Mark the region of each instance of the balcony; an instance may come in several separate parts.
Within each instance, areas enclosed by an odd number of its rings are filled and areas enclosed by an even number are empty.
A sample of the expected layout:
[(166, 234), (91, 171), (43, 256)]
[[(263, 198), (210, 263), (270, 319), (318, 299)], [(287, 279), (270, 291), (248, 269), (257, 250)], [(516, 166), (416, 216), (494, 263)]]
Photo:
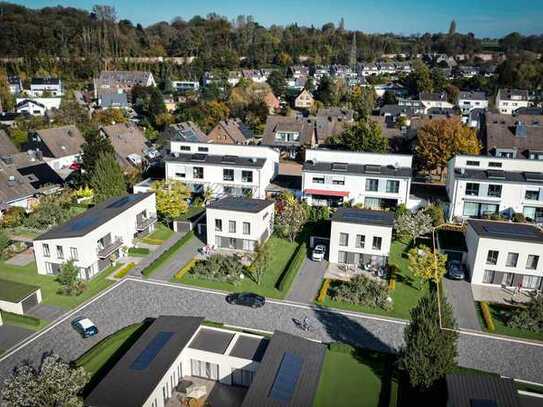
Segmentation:
[(138, 232), (144, 231), (145, 230), (151, 225), (157, 222), (157, 218), (156, 216), (152, 216), (144, 219), (138, 220), (137, 223), (136, 227)]
[(98, 250), (98, 256), (100, 259), (104, 259), (108, 257), (112, 254), (123, 245), (123, 242), (121, 238), (117, 238), (117, 239), (104, 246), (103, 248)]

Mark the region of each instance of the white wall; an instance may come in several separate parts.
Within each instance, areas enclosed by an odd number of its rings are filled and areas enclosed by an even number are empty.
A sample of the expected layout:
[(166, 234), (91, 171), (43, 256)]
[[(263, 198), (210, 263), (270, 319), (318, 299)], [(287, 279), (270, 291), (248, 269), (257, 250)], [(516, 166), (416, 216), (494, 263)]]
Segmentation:
[(476, 108), (487, 109), (488, 107), (488, 100), (481, 100), (463, 99), (459, 99), (457, 104), (460, 109), (461, 109), (463, 113), (468, 113), (472, 111), (472, 110)]
[(56, 171), (70, 166), (73, 162), (77, 162), (80, 160), (81, 154), (75, 154), (73, 155), (68, 155), (63, 157), (50, 159), (44, 158), (44, 159), (51, 168)]
[(24, 98), (17, 98), (17, 103), (19, 103), (27, 99), (29, 99), (41, 104), (45, 106), (46, 110), (57, 109), (60, 107), (61, 102), (62, 98), (60, 97), (36, 97), (26, 98), (22, 97)]
[(368, 153), (362, 152), (354, 152), (337, 150), (317, 149), (308, 149), (305, 153), (305, 157), (306, 161), (325, 162), (336, 162), (358, 164), (380, 165), (383, 166), (394, 165), (398, 167), (407, 167), (411, 168), (413, 155)]
[[(331, 221), (331, 229), (329, 253), (329, 261), (332, 263), (338, 263), (338, 255), (339, 251), (344, 251), (370, 255), (385, 256), (389, 256), (392, 237), (392, 227), (387, 226), (365, 225), (343, 222)], [(382, 238), (381, 250), (372, 250), (373, 236), (377, 236)], [(365, 241), (364, 248), (356, 248), (356, 235), (361, 235), (365, 236)], [(348, 246), (340, 246), (340, 233), (349, 233)]]
[[(31, 293), (31, 294), (20, 301), (15, 303), (16, 302), (12, 302), (0, 300), (0, 310), (17, 314), (22, 315), (24, 314), (23, 307), (22, 303), (23, 303), (25, 299), (29, 297), (30, 295), (34, 295), (34, 293)], [(42, 298), (41, 289), (39, 289), (35, 292), (37, 297), (37, 302), (38, 304), (42, 302)]]

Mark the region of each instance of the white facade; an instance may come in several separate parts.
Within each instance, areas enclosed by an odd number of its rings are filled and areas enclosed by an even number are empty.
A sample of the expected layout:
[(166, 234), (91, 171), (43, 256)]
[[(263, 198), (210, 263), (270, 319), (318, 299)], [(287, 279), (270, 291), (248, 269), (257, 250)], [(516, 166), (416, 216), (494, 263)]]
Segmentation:
[(0, 299), (0, 310), (20, 315), (25, 315), (23, 304), (25, 300), (32, 296), (36, 296), (36, 303), (38, 304), (42, 302), (42, 298), (41, 289), (37, 289), (37, 290), (31, 293), (24, 298), (17, 302), (12, 302)]
[(33, 116), (44, 116), (47, 110), (45, 105), (30, 99), (17, 99), (17, 107), (16, 109), (17, 113), (25, 113), (29, 114)]
[[(136, 235), (143, 230), (151, 231), (155, 228), (152, 220), (156, 220), (156, 199), (153, 193), (117, 215), (101, 224), (83, 236), (60, 238), (47, 238), (47, 233), (35, 239), (33, 243), (38, 272), (44, 275), (57, 273), (61, 265), (73, 259), (75, 264), (80, 270), (80, 278), (85, 279), (90, 279), (107, 267), (114, 261), (110, 256), (119, 257), (124, 256), (123, 246), (132, 247)], [(142, 227), (147, 220), (151, 224), (144, 229)]]
[(242, 212), (238, 210), (231, 210), (206, 207), (206, 220), (207, 244), (218, 249), (253, 251), (255, 247), (256, 242), (263, 243), (270, 237), (273, 231), (274, 215), (274, 206), (273, 202), (269, 201), (269, 205), (265, 208), (258, 212)]
[(450, 202), (449, 215), (449, 220), (483, 216), (497, 213), (507, 216), (511, 216), (515, 213), (522, 213), (531, 220), (543, 223), (543, 179), (541, 175), (543, 171), (543, 162), (536, 160), (501, 158), (482, 156), (456, 156), (448, 162), (448, 173), (447, 190)]
[(481, 98), (463, 97), (461, 92), (458, 100), (457, 105), (461, 110), (463, 114), (468, 114), (474, 109), (488, 109), (488, 100), (485, 98)]
[[(265, 190), (278, 173), (279, 163), (279, 153), (271, 148), (262, 146), (208, 143), (200, 143), (172, 141), (171, 146), (172, 157), (166, 158), (166, 179), (176, 179), (193, 187), (194, 191), (201, 191), (208, 187), (216, 197), (231, 195), (245, 196), (250, 195), (254, 198), (265, 199)], [(193, 154), (205, 155), (202, 162), (202, 157), (196, 160)]]
[[(470, 222), (466, 231), (466, 244), (468, 248), (466, 264), (471, 277), (471, 283), (520, 288), (530, 290), (541, 289), (543, 277), (543, 241), (539, 242), (523, 241), (521, 236), (517, 238), (490, 237), (479, 235)], [(507, 224), (506, 226), (514, 235), (515, 224)], [(483, 223), (491, 224), (500, 222), (483, 221)]]
[(62, 82), (60, 79), (57, 81), (44, 81), (44, 83), (36, 83), (32, 82), (30, 86), (30, 92), (29, 90), (30, 95), (37, 97), (42, 96), (44, 92), (49, 92), (53, 96), (62, 96), (63, 94)]
[(496, 106), (500, 113), (512, 115), (517, 109), (530, 106), (528, 92), (524, 91), (514, 91), (510, 93), (500, 89), (497, 94), (496, 99)]
[(441, 100), (425, 99), (421, 99), (421, 101), (424, 107), (424, 114), (427, 114), (430, 109), (435, 108), (446, 109), (450, 109), (454, 108), (454, 105), (446, 100), (447, 99)]
[(172, 81), (172, 85), (176, 90), (177, 91), (198, 91), (200, 87), (200, 83), (197, 81)]
[(61, 104), (61, 97), (39, 97), (25, 98), (24, 97), (15, 99), (17, 104), (27, 101), (30, 101), (30, 106), (28, 107), (22, 106), (21, 108), (17, 108), (17, 112), (20, 113), (26, 112), (35, 115), (44, 115), (47, 110), (55, 109), (59, 109)]
[(411, 180), (412, 155), (366, 153), (318, 149), (307, 149), (306, 154), (306, 162), (303, 168), (302, 177), (302, 191), (307, 202), (311, 205), (331, 205), (333, 199), (338, 204), (348, 201), (354, 204), (363, 204), (366, 208), (377, 209), (388, 207), (394, 207), (400, 204), (408, 204)]

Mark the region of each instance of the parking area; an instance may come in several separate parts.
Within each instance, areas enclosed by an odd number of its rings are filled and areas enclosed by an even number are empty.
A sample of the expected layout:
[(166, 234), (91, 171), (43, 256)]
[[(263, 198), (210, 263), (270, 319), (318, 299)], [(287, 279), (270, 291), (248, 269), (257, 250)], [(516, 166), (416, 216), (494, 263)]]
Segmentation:
[(48, 321), (52, 321), (58, 318), (64, 314), (66, 310), (62, 308), (41, 303), (31, 308), (26, 312), (27, 314), (38, 318), (44, 320)]
[(459, 328), (481, 331), (480, 324), (471, 288), (471, 284), (467, 281), (463, 280), (451, 280), (444, 277), (443, 282), (448, 303), (452, 306), (455, 318)]
[(306, 257), (294, 281), (286, 300), (304, 303), (313, 303), (320, 288), (326, 270), (328, 266), (328, 262), (324, 260), (320, 262), (316, 262)]

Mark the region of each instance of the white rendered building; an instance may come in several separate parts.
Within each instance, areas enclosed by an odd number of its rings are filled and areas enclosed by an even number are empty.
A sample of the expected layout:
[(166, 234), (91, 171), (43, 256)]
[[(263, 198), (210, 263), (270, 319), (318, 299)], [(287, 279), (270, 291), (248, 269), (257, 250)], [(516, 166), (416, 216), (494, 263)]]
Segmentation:
[(305, 153), (306, 160), (303, 167), (302, 178), (302, 189), (304, 198), (310, 205), (319, 206), (325, 205), (332, 206), (339, 206), (346, 202), (350, 202), (354, 204), (363, 204), (366, 208), (379, 209), (395, 207), (400, 204), (408, 205), (412, 171), (412, 155), (368, 153), (319, 149), (308, 149)]
[(463, 91), (459, 93), (457, 104), (458, 108), (461, 109), (463, 114), (468, 114), (474, 109), (488, 109), (488, 100), (486, 94), (483, 92), (465, 92)]
[(514, 213), (522, 213), (530, 220), (543, 223), (543, 161), (535, 160), (500, 158), (484, 156), (471, 156), (459, 155), (451, 159), (448, 164), (448, 172), (447, 191), (450, 201), (449, 220), (484, 217), (484, 215), (500, 214), (511, 217)]
[(484, 284), (533, 290), (542, 289), (543, 272), (543, 231), (533, 225), (517, 223), (481, 220), (469, 220), (465, 236), (468, 249), (466, 264), (471, 276), (471, 284)]
[(156, 222), (156, 201), (154, 193), (128, 195), (107, 200), (65, 223), (50, 230), (34, 239), (34, 252), (39, 274), (57, 274), (63, 264), (70, 260), (74, 260), (74, 264), (80, 269), (80, 278), (85, 279), (90, 279), (109, 266), (118, 258), (124, 255), (123, 247), (132, 247), (135, 237), (143, 235), (152, 231)]
[(329, 263), (354, 264), (363, 268), (367, 265), (376, 266), (385, 266), (387, 262), (391, 246), (394, 217), (392, 212), (366, 210), (354, 208), (338, 208), (331, 220), (331, 227), (329, 251)]
[(455, 106), (448, 101), (447, 95), (445, 92), (439, 93), (421, 92), (419, 96), (420, 100), (424, 107), (424, 114), (428, 113), (429, 110), (434, 108), (443, 109), (451, 109)]
[(248, 196), (261, 199), (265, 198), (265, 190), (278, 173), (279, 165), (279, 153), (270, 147), (246, 145), (188, 142), (180, 141), (171, 141), (171, 154), (165, 159), (166, 165), (166, 178), (179, 180), (191, 187), (194, 192), (202, 192), (209, 187), (214, 197), (233, 196)]
[(516, 110), (520, 108), (527, 107), (530, 105), (529, 97), (529, 93), (527, 90), (509, 89), (499, 89), (496, 98), (496, 107), (500, 113), (512, 115)]
[(52, 96), (59, 97), (63, 95), (63, 89), (62, 80), (58, 78), (53, 78), (49, 77), (47, 78), (33, 78), (30, 85), (30, 95), (37, 97), (43, 96), (44, 93), (48, 93)]
[(206, 208), (206, 218), (207, 244), (215, 247), (219, 249), (225, 249), (249, 251), (253, 251), (257, 242), (261, 244), (265, 242), (271, 235), (273, 231), (274, 217), (274, 201), (271, 200), (228, 197), (210, 203)]

